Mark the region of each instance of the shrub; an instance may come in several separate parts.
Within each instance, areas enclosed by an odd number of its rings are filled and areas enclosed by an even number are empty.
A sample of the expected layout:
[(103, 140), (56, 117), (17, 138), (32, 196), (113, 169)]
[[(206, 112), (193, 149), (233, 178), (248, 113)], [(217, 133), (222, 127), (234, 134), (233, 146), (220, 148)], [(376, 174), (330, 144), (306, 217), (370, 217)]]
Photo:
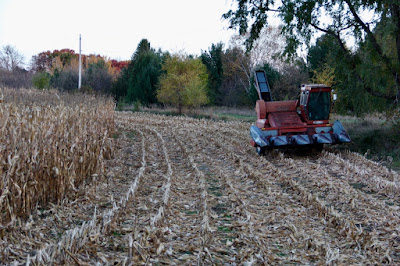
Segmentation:
[(32, 81), (35, 88), (43, 90), (44, 89), (48, 89), (50, 86), (50, 76), (48, 73), (44, 72), (38, 72), (33, 76), (33, 80)]

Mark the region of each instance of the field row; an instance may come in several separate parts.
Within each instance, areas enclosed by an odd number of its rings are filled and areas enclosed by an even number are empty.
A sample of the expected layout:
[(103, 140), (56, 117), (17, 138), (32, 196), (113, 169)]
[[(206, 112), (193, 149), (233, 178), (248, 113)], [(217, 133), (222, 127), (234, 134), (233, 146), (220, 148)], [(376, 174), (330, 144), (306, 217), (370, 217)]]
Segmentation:
[(287, 264), (291, 263), (306, 264), (376, 264), (400, 262), (399, 233), (399, 175), (356, 154), (330, 149), (319, 154), (302, 155), (275, 150), (263, 157), (258, 156), (249, 144), (249, 124), (241, 122), (221, 122), (127, 112), (116, 115), (115, 157), (107, 162), (105, 176), (99, 176), (85, 193), (71, 201), (45, 209), (15, 229), (14, 235), (21, 237), (22, 243), (8, 235), (2, 243), (4, 261), (45, 263), (112, 264), (128, 265), (165, 263), (170, 264), (252, 264)]

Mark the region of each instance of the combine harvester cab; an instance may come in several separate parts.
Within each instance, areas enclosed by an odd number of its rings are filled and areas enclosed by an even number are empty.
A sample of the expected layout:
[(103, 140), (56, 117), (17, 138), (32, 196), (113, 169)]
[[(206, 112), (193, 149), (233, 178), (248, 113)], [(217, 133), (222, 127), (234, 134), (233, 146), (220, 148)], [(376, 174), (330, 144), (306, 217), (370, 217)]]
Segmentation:
[(290, 101), (273, 101), (270, 88), (264, 71), (255, 71), (255, 84), (260, 100), (257, 100), (256, 105), (257, 121), (250, 129), (251, 143), (260, 155), (264, 153), (266, 149), (281, 147), (305, 146), (322, 148), (323, 144), (335, 144), (351, 142), (350, 138), (342, 125), (338, 120), (332, 124), (328, 123), (332, 104), (331, 95), (331, 88), (322, 84), (305, 84), (301, 85), (300, 100)]

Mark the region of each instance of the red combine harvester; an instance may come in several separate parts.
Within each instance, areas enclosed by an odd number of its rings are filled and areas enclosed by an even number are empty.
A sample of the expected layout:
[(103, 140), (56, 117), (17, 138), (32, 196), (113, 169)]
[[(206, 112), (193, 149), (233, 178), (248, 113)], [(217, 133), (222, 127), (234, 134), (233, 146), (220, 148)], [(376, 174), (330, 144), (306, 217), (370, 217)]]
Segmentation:
[(272, 101), (271, 91), (264, 71), (255, 71), (255, 83), (259, 98), (256, 103), (257, 120), (255, 125), (250, 127), (251, 145), (255, 147), (258, 154), (263, 155), (267, 149), (282, 147), (307, 146), (322, 149), (323, 144), (334, 144), (352, 142), (341, 123), (337, 120), (332, 124), (328, 123), (332, 104), (331, 101), (331, 88), (322, 84), (305, 84), (301, 85), (300, 100), (290, 101)]

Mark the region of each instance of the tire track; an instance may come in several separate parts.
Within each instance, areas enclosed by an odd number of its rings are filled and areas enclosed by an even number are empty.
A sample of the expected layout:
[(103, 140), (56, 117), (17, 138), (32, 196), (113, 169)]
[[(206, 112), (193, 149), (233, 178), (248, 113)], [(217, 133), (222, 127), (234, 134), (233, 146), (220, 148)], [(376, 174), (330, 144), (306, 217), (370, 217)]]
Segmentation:
[[(321, 250), (326, 256), (326, 261), (332, 260), (331, 259), (333, 251), (328, 247), (330, 246), (318, 245)], [(257, 172), (257, 170), (252, 170), (252, 168), (255, 169), (259, 168), (260, 163), (258, 160), (255, 167), (247, 167), (247, 172), (249, 173), (253, 172)], [(215, 144), (222, 143), (222, 141), (220, 140), (215, 140), (211, 139), (206, 143), (209, 145), (214, 142)], [(267, 173), (269, 174), (260, 174), (261, 178), (259, 179), (263, 181), (260, 182), (265, 182), (265, 178), (262, 177), (265, 176), (269, 176), (267, 175), (272, 173)], [(227, 148), (232, 147), (228, 145), (220, 145), (222, 146), (218, 148), (226, 147)], [(235, 153), (234, 148), (233, 148), (229, 151), (233, 154)], [(274, 184), (268, 184), (267, 187), (271, 188)], [(214, 132), (213, 137), (214, 135), (215, 137), (216, 133), (213, 129), (212, 131)], [(286, 203), (287, 204), (283, 204), (283, 206), (286, 206), (290, 204)], [(323, 226), (325, 225), (320, 225), (321, 228), (325, 227)], [(334, 255), (333, 260), (337, 259)], [(223, 155), (227, 152), (222, 152)], [(299, 217), (296, 217), (296, 218), (292, 220), (295, 220)], [(278, 188), (278, 191), (282, 189)], [(284, 196), (289, 196), (290, 198), (290, 195), (286, 195)], [(294, 203), (297, 200), (293, 200)], [(293, 210), (290, 211), (293, 212)], [(353, 253), (352, 250), (351, 253)], [(197, 138), (200, 139), (202, 138)], [(281, 254), (283, 253), (278, 253)]]
[[(330, 222), (335, 221), (333, 227), (339, 229), (338, 233), (343, 234), (343, 230), (346, 232), (345, 237), (346, 237), (352, 234), (353, 238), (362, 237), (363, 231), (359, 232), (358, 228), (346, 218), (342, 217), (338, 212), (331, 207), (331, 206), (327, 208), (325, 202), (321, 201), (317, 196), (298, 183), (296, 181), (297, 177), (296, 168), (294, 174), (294, 178), (291, 177), (292, 175), (289, 169), (285, 168), (281, 169), (284, 163), (280, 163), (278, 168), (283, 170), (280, 175), (282, 179), (296, 191), (302, 194), (303, 198), (302, 201), (306, 204), (311, 204), (315, 206), (321, 215), (322, 214), (327, 221)], [(369, 242), (375, 249), (379, 249), (379, 254), (369, 254), (370, 258), (375, 258), (375, 261), (391, 261), (391, 259), (387, 253), (382, 253), (385, 251), (388, 251), (384, 249), (384, 243), (381, 243), (375, 239), (375, 241)], [(373, 237), (366, 232), (366, 239), (370, 239)], [(279, 161), (286, 160), (282, 154)], [(359, 252), (363, 252), (360, 247), (359, 248)], [(360, 246), (360, 244), (356, 241), (357, 245)], [(222, 138), (226, 138), (226, 136), (221, 136)], [(272, 168), (275, 168), (268, 162)], [(306, 195), (307, 199), (303, 199)], [(364, 255), (360, 254), (360, 258)]]

